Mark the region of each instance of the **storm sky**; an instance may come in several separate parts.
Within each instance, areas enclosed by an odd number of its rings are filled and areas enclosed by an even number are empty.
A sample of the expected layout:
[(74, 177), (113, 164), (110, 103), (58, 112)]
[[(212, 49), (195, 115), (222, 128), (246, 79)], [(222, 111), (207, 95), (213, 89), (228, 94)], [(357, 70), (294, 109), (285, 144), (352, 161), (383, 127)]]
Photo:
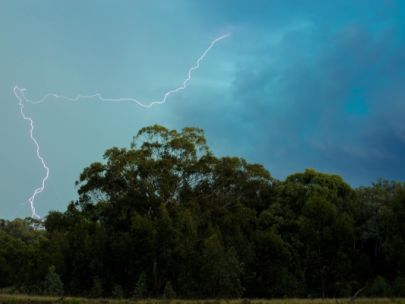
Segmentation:
[(138, 1), (122, 0), (74, 0), (66, 1), (2, 0), (0, 4), (0, 218), (26, 217), (31, 214), (26, 200), (40, 183), (44, 171), (35, 155), (35, 147), (29, 139), (29, 126), (19, 115), (17, 101), (12, 92), (14, 85), (27, 88), (26, 97), (37, 99), (50, 92), (68, 95), (100, 93), (107, 97), (134, 97), (145, 101), (158, 99), (167, 91), (180, 85), (189, 69), (214, 38), (227, 33), (232, 34), (213, 48), (185, 91), (171, 97), (166, 104), (147, 109), (128, 103), (104, 103), (94, 100), (72, 103), (51, 99), (41, 105), (26, 105), (26, 113), (36, 121), (35, 133), (51, 171), (46, 191), (36, 198), (37, 213), (44, 216), (50, 210), (64, 210), (69, 201), (76, 198), (74, 183), (83, 168), (92, 162), (101, 160), (105, 150), (113, 146), (128, 147), (133, 137), (141, 127), (156, 124), (178, 129), (188, 126), (204, 128), (209, 146), (216, 155), (242, 156), (249, 161), (264, 164), (274, 177), (282, 179), (290, 174), (309, 168), (340, 175), (353, 186), (368, 185), (379, 177), (404, 181), (405, 172), (405, 2), (397, 0), (332, 0), (328, 1), (272, 0), (203, 0)]

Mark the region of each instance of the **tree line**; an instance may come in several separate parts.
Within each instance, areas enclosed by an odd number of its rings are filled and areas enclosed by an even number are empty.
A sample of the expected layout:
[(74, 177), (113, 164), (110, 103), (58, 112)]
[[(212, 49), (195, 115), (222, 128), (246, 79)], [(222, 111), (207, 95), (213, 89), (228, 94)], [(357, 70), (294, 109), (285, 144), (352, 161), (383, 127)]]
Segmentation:
[(202, 129), (188, 128), (178, 131), (155, 125), (140, 130), (134, 138), (129, 148), (111, 148), (104, 153), (104, 162), (96, 162), (84, 169), (76, 183), (79, 199), (70, 203), (65, 212), (52, 211), (40, 222), (30, 219), (0, 220), (0, 288), (18, 292), (106, 297), (226, 298), (241, 297), (263, 298), (282, 297), (348, 297), (359, 291), (366, 296), (405, 296), (405, 183), (379, 180), (370, 186), (354, 189), (339, 176), (321, 173), (311, 169), (290, 175), (284, 180), (276, 180), (261, 164), (252, 164), (239, 157), (217, 157), (209, 150)]

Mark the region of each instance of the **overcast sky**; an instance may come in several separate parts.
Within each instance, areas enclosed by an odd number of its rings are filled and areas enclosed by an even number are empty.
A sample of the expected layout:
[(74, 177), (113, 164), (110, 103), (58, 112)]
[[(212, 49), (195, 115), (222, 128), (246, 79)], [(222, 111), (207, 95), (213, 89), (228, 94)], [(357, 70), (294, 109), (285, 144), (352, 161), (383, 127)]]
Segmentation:
[(311, 167), (323, 172), (337, 173), (353, 186), (366, 185), (380, 177), (398, 180), (405, 179), (405, 2), (392, 0), (280, 1), (263, 0), (229, 1), (208, 0), (200, 1), (187, 0), (153, 1), (73, 0), (67, 1), (1, 0), (0, 5), (0, 218), (26, 217), (31, 214), (26, 201), (43, 177), (44, 171), (35, 155), (35, 145), (29, 140), (28, 125), (19, 115), (17, 102), (12, 90), (15, 84), (26, 88), (27, 98), (38, 99), (50, 91), (66, 95), (101, 93), (106, 97), (134, 97), (145, 101), (158, 99), (168, 90), (181, 84), (188, 70), (213, 39), (225, 33), (232, 34), (229, 38), (218, 43), (210, 52), (185, 91), (171, 97), (166, 104), (147, 109), (128, 103), (102, 103), (96, 100), (74, 103), (62, 102), (51, 98), (46, 103), (26, 106), (26, 113), (36, 121), (35, 133), (51, 172), (46, 191), (36, 198), (37, 212), (43, 216), (51, 209), (64, 210), (69, 201), (76, 198), (75, 181), (84, 167), (100, 159), (106, 149), (113, 146), (128, 147), (133, 135), (142, 127), (156, 123), (179, 129), (189, 125), (204, 128), (210, 146), (215, 154), (241, 156), (249, 161), (263, 163), (274, 177), (281, 179), (292, 173)]

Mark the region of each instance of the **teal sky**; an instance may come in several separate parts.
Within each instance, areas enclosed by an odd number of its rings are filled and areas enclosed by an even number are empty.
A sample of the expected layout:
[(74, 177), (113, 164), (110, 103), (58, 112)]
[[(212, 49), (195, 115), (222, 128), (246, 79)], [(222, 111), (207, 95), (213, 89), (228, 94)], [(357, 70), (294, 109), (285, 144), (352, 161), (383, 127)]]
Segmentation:
[(210, 146), (217, 155), (233, 155), (245, 157), (248, 161), (263, 163), (273, 176), (280, 178), (309, 167), (322, 171), (340, 174), (354, 186), (366, 185), (380, 177), (401, 180), (405, 179), (405, 5), (403, 1), (385, 0), (340, 0), (322, 1), (298, 0), (208, 1), (178, 0), (165, 1), (83, 0), (60, 1), (4, 0), (0, 3), (0, 137), (2, 141), (0, 153), (0, 219), (30, 216), (27, 199), (39, 184), (44, 173), (28, 135), (28, 124), (21, 119), (12, 89), (16, 85), (27, 88), (26, 97), (37, 99), (50, 92), (68, 95), (100, 93), (107, 97), (134, 97), (145, 101), (160, 98), (167, 90), (180, 86), (188, 70), (213, 39), (225, 33), (230, 33), (231, 37), (218, 43), (209, 54), (185, 91), (171, 97), (166, 104), (147, 109), (128, 103), (102, 103), (96, 100), (72, 103), (52, 99), (40, 105), (26, 105), (26, 113), (36, 121), (35, 133), (51, 171), (46, 191), (37, 197), (36, 204), (39, 215), (45, 215), (51, 209), (63, 210), (69, 201), (76, 198), (74, 183), (83, 168), (92, 162), (100, 160), (104, 151), (111, 146), (128, 146), (133, 136), (141, 127), (157, 123), (172, 128), (195, 126), (204, 128)]

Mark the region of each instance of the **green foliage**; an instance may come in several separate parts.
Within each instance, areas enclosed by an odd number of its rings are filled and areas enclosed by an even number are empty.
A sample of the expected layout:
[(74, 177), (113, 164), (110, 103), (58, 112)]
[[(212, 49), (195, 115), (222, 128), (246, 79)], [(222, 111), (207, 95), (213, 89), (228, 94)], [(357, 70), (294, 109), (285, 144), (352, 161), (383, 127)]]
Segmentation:
[[(0, 220), (0, 288), (11, 287), (20, 292), (92, 296), (96, 298), (111, 295), (117, 298), (132, 295), (137, 298), (160, 297), (230, 298), (245, 296), (254, 298), (291, 297), (347, 297), (366, 286), (363, 293), (374, 296), (404, 296), (405, 260), (405, 184), (381, 180), (368, 187), (353, 189), (337, 175), (324, 174), (311, 169), (290, 175), (283, 181), (275, 180), (264, 167), (237, 157), (215, 157), (209, 149), (201, 129), (188, 128), (178, 131), (155, 125), (140, 129), (129, 148), (111, 148), (104, 153), (104, 162), (96, 162), (84, 169), (77, 184), (79, 196), (78, 200), (70, 203), (65, 212), (50, 211), (43, 224), (31, 219)], [(33, 229), (43, 225), (45, 229)]]
[(43, 283), (44, 289), (44, 293), (48, 295), (63, 295), (64, 291), (64, 287), (59, 275), (57, 274), (54, 266), (50, 266), (47, 274), (46, 275), (45, 280)]
[(137, 281), (135, 289), (133, 294), (135, 298), (146, 298), (148, 293), (148, 289), (146, 273), (144, 272), (142, 272), (139, 277), (138, 281)]
[(176, 298), (176, 292), (174, 290), (170, 281), (167, 281), (164, 288), (163, 297), (166, 299), (172, 299)]
[(122, 286), (118, 284), (114, 284), (112, 290), (112, 292), (111, 293), (113, 298), (122, 299), (124, 296), (124, 292)]
[(98, 277), (94, 277), (93, 280), (93, 284), (90, 292), (90, 296), (93, 298), (100, 298), (103, 296), (103, 292), (102, 283), (100, 279)]
[(390, 286), (383, 277), (379, 276), (378, 275), (375, 279), (367, 292), (368, 295), (374, 297), (382, 297), (386, 296), (391, 295), (391, 288)]
[(213, 234), (204, 241), (204, 247), (202, 253), (202, 261), (201, 274), (203, 278), (210, 278), (205, 280), (202, 287), (205, 295), (206, 294), (212, 295), (213, 297), (226, 298), (238, 297), (242, 295), (243, 291), (241, 283), (242, 266), (233, 247), (227, 251), (222, 244), (218, 234)]
[(397, 277), (394, 283), (393, 290), (394, 292), (394, 296), (399, 297), (405, 297), (405, 278), (401, 277)]

